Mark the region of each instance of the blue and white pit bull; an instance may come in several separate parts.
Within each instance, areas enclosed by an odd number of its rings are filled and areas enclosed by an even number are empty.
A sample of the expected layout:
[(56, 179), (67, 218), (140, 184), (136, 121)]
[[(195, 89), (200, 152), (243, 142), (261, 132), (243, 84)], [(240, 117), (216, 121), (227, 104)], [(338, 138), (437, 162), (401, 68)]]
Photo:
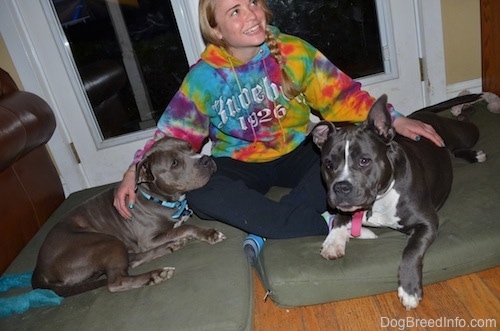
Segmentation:
[[(398, 276), (398, 295), (402, 303), (407, 309), (416, 308), (423, 296), (422, 283), (422, 266), (424, 254), (437, 236), (438, 222), (437, 210), (443, 205), (450, 191), (453, 177), (451, 159), (451, 154), (472, 162), (482, 162), (487, 158), (483, 152), (469, 150), (476, 144), (480, 132), (475, 125), (469, 122), (445, 118), (431, 112), (424, 111), (416, 112), (408, 117), (430, 124), (445, 141), (446, 148), (439, 147), (423, 137), (420, 141), (413, 141), (397, 134), (392, 126), (391, 116), (387, 110), (387, 98), (384, 94), (375, 103), (369, 113), (367, 120), (360, 125), (338, 128), (329, 122), (320, 122), (313, 128), (313, 140), (321, 148), (322, 168), (322, 175), (327, 187), (328, 204), (339, 212), (335, 216), (333, 227), (321, 247), (321, 255), (328, 260), (344, 257), (346, 244), (351, 234), (350, 229), (353, 212), (364, 211), (362, 224), (367, 226), (388, 227), (402, 232), (408, 235), (408, 241), (403, 253)], [(367, 229), (362, 229), (361, 238), (376, 238), (374, 234)]]

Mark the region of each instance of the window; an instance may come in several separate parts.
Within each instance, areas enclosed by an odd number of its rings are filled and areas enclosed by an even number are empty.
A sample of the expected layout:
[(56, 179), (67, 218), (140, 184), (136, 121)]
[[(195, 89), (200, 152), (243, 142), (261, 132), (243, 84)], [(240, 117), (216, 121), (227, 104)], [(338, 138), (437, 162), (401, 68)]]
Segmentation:
[(288, 0), (267, 0), (268, 4), (273, 11), (273, 19), (271, 23), (279, 27), (282, 32), (298, 36), (312, 44), (328, 57), (336, 66), (353, 78), (358, 78), (377, 74), (385, 72), (383, 59), (377, 8), (375, 0), (352, 0), (348, 1), (336, 0), (319, 1), (315, 0), (298, 1)]
[(157, 0), (139, 1), (124, 1), (120, 3), (96, 0), (52, 0), (53, 4), (89, 101), (93, 111), (93, 115), (99, 126), (102, 140), (153, 127), (167, 104), (179, 87), (188, 70), (188, 64), (170, 1)]

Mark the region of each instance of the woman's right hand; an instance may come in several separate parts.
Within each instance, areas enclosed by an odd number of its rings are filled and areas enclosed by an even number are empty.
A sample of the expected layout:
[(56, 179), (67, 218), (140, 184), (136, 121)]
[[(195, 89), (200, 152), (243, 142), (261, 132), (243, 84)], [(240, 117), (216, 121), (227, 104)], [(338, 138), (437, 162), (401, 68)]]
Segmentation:
[(113, 204), (122, 217), (126, 219), (131, 219), (132, 217), (131, 210), (134, 206), (136, 197), (135, 188), (135, 166), (131, 166), (125, 173), (121, 182), (115, 190), (114, 196), (114, 200)]

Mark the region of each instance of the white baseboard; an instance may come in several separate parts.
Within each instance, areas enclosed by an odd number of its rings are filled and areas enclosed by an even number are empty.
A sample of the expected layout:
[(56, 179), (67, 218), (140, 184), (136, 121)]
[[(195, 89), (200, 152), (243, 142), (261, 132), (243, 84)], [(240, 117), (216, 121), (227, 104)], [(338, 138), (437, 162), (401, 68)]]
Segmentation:
[(460, 92), (464, 90), (469, 90), (471, 94), (472, 93), (482, 93), (482, 79), (481, 78), (462, 82), (454, 84), (448, 85), (446, 89), (447, 97), (449, 99), (457, 96)]

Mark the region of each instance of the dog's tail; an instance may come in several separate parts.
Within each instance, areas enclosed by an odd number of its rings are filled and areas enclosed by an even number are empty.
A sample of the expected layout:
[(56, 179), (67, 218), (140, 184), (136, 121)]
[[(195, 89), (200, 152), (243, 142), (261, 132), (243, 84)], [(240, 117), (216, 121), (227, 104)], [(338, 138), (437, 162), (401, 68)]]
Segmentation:
[(424, 112), (422, 111), (437, 113), (451, 108), (454, 106), (462, 104), (474, 102), (481, 98), (482, 94), (468, 94), (466, 95), (458, 96), (454, 98), (444, 101), (440, 103), (423, 108), (416, 111), (414, 112)]

